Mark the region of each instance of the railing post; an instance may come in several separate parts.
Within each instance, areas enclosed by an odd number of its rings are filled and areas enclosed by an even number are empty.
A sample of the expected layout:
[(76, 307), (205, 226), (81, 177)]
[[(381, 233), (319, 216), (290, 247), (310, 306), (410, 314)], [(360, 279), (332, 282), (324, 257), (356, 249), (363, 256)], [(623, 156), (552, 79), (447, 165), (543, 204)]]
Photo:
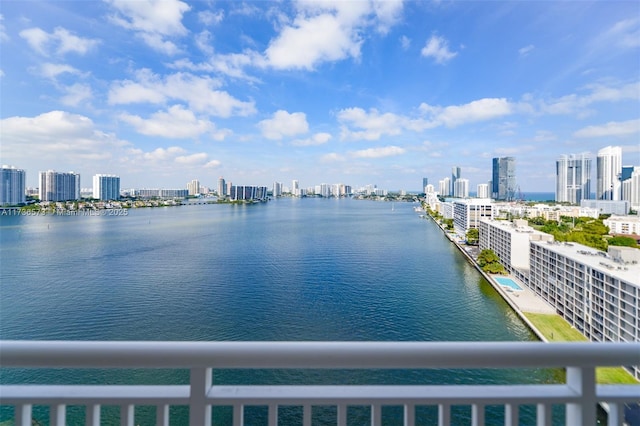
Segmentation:
[[(311, 426), (312, 422), (312, 406), (306, 403), (303, 407), (303, 426)], [(338, 424), (339, 426), (342, 424), (339, 422), (340, 416), (340, 411), (341, 413), (340, 406), (338, 408)], [(346, 406), (345, 408), (345, 413), (346, 411)], [(346, 413), (345, 415), (345, 420), (346, 418)], [(346, 422), (343, 424), (346, 425)]]
[(472, 407), (472, 426), (484, 426), (485, 420), (484, 409), (485, 409), (484, 405), (480, 404), (473, 404)]
[(134, 426), (135, 410), (135, 405), (131, 404), (121, 406), (120, 418), (121, 420), (120, 422), (121, 426)]
[(536, 408), (536, 426), (551, 426), (552, 414), (552, 408), (550, 405), (539, 403)]
[(169, 405), (160, 405), (156, 407), (156, 426), (169, 426)]
[(581, 397), (579, 403), (570, 403), (566, 404), (566, 422), (571, 425), (592, 426), (596, 426), (597, 410), (597, 403), (595, 393), (595, 367), (567, 367), (566, 371), (567, 385)]
[(90, 405), (86, 407), (86, 426), (100, 426), (101, 414), (101, 408), (99, 404), (93, 404), (95, 405)]
[(450, 406), (449, 404), (442, 403), (438, 405), (438, 426), (450, 426), (451, 421), (451, 417)]
[(381, 411), (382, 407), (380, 404), (376, 404), (371, 406), (371, 425), (374, 426), (381, 426), (382, 420), (381, 422), (382, 418)]
[(414, 426), (415, 424), (415, 405), (413, 404), (405, 404), (404, 407), (404, 426)]
[(51, 407), (50, 412), (50, 424), (53, 426), (66, 426), (66, 406), (63, 404), (59, 404)]
[(512, 404), (505, 404), (505, 426), (519, 426), (519, 406)]
[(607, 410), (608, 426), (622, 426), (624, 419), (624, 406), (621, 404), (616, 402), (612, 402), (607, 404), (608, 412)]
[(211, 407), (208, 403), (207, 398), (207, 394), (212, 385), (212, 368), (192, 368), (190, 371), (190, 408), (189, 412), (190, 426), (211, 426), (211, 416), (212, 412)]
[(276, 404), (271, 404), (269, 405), (268, 406), (268, 426), (277, 426), (278, 422), (278, 405)]
[(348, 406), (345, 404), (338, 404), (336, 408), (337, 410), (337, 425), (340, 426), (347, 426), (347, 416)]
[(15, 422), (16, 426), (31, 426), (32, 422), (32, 404), (23, 404), (15, 407)]

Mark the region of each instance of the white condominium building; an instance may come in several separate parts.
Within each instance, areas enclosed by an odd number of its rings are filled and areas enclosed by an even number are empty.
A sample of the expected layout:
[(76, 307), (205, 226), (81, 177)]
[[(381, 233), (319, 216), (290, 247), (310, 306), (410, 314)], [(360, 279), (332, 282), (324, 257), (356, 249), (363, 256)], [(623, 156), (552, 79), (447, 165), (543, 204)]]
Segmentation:
[[(610, 247), (608, 254), (582, 245), (573, 243), (542, 242), (530, 241), (530, 273), (528, 287), (555, 308), (560, 315), (592, 341), (635, 342), (640, 341), (640, 250), (626, 247)], [(634, 365), (633, 372), (636, 378), (640, 378), (640, 368)]]
[(453, 208), (454, 230), (459, 236), (464, 237), (469, 229), (474, 228), (478, 228), (481, 220), (486, 218), (491, 219), (493, 218), (493, 204), (491, 199), (465, 199), (453, 201)]
[(113, 175), (108, 175), (98, 174), (93, 176), (93, 190), (92, 192), (93, 198), (103, 201), (112, 200), (120, 200), (120, 177)]
[[(479, 249), (491, 249), (500, 259), (501, 263), (509, 273), (522, 273), (525, 277), (530, 269), (529, 254), (529, 246), (530, 241), (553, 241), (553, 236), (533, 229), (532, 227), (528, 226), (527, 221), (522, 219), (511, 222), (504, 220), (500, 220), (482, 219), (479, 224)], [(522, 282), (526, 282), (525, 278)]]
[(630, 216), (632, 215), (620, 216), (613, 215), (603, 221), (603, 224), (609, 228), (609, 233), (612, 234), (635, 235), (640, 235), (640, 216)]
[(39, 173), (39, 195), (40, 201), (61, 201), (78, 200), (81, 198), (80, 175), (74, 172), (64, 173), (59, 173), (52, 170)]
[(598, 151), (597, 158), (596, 178), (597, 176), (596, 198), (599, 200), (612, 200), (616, 201), (621, 199), (621, 184), (620, 179), (622, 171), (622, 149), (618, 146), (608, 146)]
[(0, 206), (9, 205), (13, 206), (26, 203), (26, 193), (25, 189), (26, 183), (26, 173), (23, 169), (18, 169), (12, 166), (3, 165), (0, 171)]
[(575, 155), (562, 155), (556, 162), (556, 193), (555, 198), (556, 202), (568, 202), (574, 204), (579, 204), (581, 200), (590, 198), (591, 184), (591, 158), (586, 154), (581, 154)]

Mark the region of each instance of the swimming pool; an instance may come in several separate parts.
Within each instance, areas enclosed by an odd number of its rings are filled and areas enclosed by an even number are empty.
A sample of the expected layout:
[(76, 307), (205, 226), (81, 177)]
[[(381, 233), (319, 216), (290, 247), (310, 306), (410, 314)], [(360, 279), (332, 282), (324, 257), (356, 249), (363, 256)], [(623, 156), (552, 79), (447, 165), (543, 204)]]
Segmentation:
[(518, 291), (522, 291), (522, 288), (515, 282), (512, 279), (503, 277), (494, 277), (494, 278), (501, 286), (505, 286), (513, 289)]

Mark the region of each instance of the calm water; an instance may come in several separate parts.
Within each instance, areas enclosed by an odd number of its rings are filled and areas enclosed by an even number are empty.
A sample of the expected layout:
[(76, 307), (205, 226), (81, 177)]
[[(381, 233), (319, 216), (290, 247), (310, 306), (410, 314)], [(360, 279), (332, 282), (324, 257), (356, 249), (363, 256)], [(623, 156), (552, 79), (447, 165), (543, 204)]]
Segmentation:
[[(299, 340), (496, 341), (535, 340), (530, 332), (431, 221), (420, 219), (410, 203), (391, 203), (310, 198), (276, 200), (260, 206), (200, 205), (167, 208), (131, 209), (126, 217), (80, 216), (0, 217), (0, 338), (5, 339), (148, 340)], [(555, 371), (479, 371), (467, 372), (440, 370), (434, 371), (321, 373), (305, 371), (216, 372), (217, 383), (323, 383), (332, 380), (348, 383), (508, 383), (516, 380), (537, 383), (559, 380)], [(72, 374), (50, 371), (31, 373), (4, 370), (2, 382), (20, 381), (126, 383), (140, 380), (150, 383), (186, 382), (186, 371), (120, 372), (85, 371)], [(137, 414), (137, 424), (149, 424), (150, 413), (142, 407)], [(398, 410), (384, 410), (389, 425), (398, 423)], [(319, 424), (335, 415), (329, 411), (313, 414)], [(465, 425), (470, 411), (463, 409), (453, 413)], [(281, 416), (296, 424), (300, 415), (294, 410)], [(259, 410), (248, 416), (261, 425), (265, 414)], [(222, 410), (215, 415), (222, 424), (228, 420), (229, 413)], [(178, 425), (184, 418), (184, 412), (177, 408), (173, 413)], [(420, 414), (429, 425), (433, 409)], [(118, 420), (105, 409), (105, 423)], [(11, 415), (5, 408), (0, 421)], [(361, 413), (353, 412), (355, 425)], [(502, 415), (489, 413), (498, 421)]]

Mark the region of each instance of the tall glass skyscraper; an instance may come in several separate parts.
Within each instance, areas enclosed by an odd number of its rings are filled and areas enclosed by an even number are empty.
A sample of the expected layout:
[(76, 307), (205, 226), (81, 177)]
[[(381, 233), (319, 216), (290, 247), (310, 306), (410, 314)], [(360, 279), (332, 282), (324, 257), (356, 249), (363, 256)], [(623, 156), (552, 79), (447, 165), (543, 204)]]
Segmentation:
[(59, 201), (80, 200), (80, 175), (74, 172), (64, 173), (59, 173), (52, 170), (39, 173), (39, 195), (40, 201)]
[(493, 158), (492, 177), (492, 182), (491, 197), (496, 200), (503, 200), (510, 201), (515, 198), (516, 188), (515, 158), (511, 157), (502, 157), (498, 158)]
[(562, 155), (556, 162), (556, 189), (555, 200), (558, 202), (568, 202), (574, 204), (579, 204), (581, 200), (590, 198), (591, 188), (591, 158), (586, 154), (582, 154), (572, 155)]
[(11, 166), (6, 166), (4, 164), (0, 170), (0, 205), (4, 206), (5, 205), (13, 206), (26, 203), (25, 189), (26, 175), (25, 171)]
[(108, 175), (98, 174), (93, 176), (93, 198), (104, 201), (111, 200), (120, 200), (120, 177), (113, 175)]
[(597, 157), (596, 174), (597, 179), (596, 198), (600, 200), (621, 200), (621, 182), (620, 182), (622, 171), (622, 149), (618, 146), (608, 146), (598, 151)]
[(461, 168), (456, 166), (454, 166), (453, 168), (452, 166), (452, 171), (450, 185), (450, 189), (449, 194), (452, 195), (457, 196), (455, 190), (456, 186), (456, 182), (461, 176)]

